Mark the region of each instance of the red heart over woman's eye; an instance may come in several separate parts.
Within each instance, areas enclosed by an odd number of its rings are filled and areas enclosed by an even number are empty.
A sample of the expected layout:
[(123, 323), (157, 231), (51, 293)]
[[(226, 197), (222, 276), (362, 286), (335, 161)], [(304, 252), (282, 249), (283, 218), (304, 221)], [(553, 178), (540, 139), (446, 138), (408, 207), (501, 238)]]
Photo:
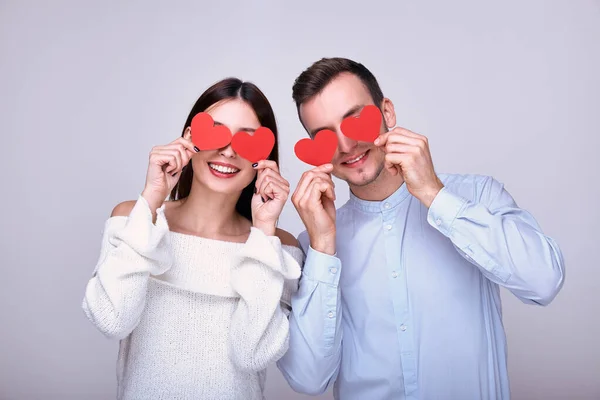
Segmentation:
[(229, 129), (223, 125), (214, 126), (214, 122), (211, 116), (208, 113), (202, 112), (194, 116), (191, 122), (191, 141), (201, 150), (213, 150), (223, 148), (230, 144), (232, 139), (232, 135)]
[(253, 163), (267, 159), (273, 149), (275, 142), (275, 137), (273, 133), (269, 128), (264, 127), (260, 127), (251, 135), (243, 130), (234, 135), (231, 143), (233, 150), (242, 157)]
[(343, 120), (340, 127), (343, 134), (349, 138), (357, 141), (372, 142), (380, 135), (380, 131), (382, 116), (380, 110), (374, 105), (367, 105), (362, 110), (358, 117), (349, 117)]
[(314, 166), (319, 166), (331, 162), (337, 148), (338, 144), (336, 133), (330, 130), (320, 130), (315, 136), (313, 141), (308, 137), (297, 142), (294, 148), (295, 154), (301, 161)]

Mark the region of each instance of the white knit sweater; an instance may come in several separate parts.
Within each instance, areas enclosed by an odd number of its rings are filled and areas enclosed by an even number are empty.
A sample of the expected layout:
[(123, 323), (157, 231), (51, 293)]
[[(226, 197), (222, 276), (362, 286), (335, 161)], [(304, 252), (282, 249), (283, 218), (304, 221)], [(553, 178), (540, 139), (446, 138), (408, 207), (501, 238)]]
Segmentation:
[(83, 308), (90, 321), (108, 337), (121, 339), (117, 365), (117, 398), (122, 400), (195, 399), (263, 399), (266, 367), (284, 355), (288, 345), (288, 327), (287, 311), (292, 293), (296, 291), (304, 254), (299, 248), (282, 245), (278, 238), (266, 236), (261, 230), (253, 228), (246, 243), (235, 243), (170, 232), (164, 213), (164, 205), (157, 212), (156, 225), (152, 221), (152, 215), (147, 202), (140, 196), (129, 217), (110, 217), (105, 226), (100, 258), (86, 289)]

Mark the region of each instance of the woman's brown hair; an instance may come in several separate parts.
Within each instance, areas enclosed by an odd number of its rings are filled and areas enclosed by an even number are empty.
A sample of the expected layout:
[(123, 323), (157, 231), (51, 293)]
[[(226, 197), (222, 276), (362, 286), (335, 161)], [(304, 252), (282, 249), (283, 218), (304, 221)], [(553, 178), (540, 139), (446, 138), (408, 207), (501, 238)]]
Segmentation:
[[(192, 108), (183, 127), (182, 137), (195, 115), (206, 110), (214, 104), (223, 100), (239, 98), (248, 103), (254, 111), (261, 125), (270, 129), (275, 136), (275, 144), (268, 158), (278, 163), (278, 135), (276, 122), (273, 110), (267, 98), (257, 86), (249, 82), (244, 82), (236, 78), (227, 78), (216, 83), (206, 90), (198, 99)], [(193, 170), (191, 162), (182, 170), (180, 179), (170, 194), (170, 200), (180, 200), (189, 196), (193, 180)], [(236, 211), (252, 222), (251, 203), (256, 181), (256, 176), (249, 185), (244, 188), (236, 205)]]

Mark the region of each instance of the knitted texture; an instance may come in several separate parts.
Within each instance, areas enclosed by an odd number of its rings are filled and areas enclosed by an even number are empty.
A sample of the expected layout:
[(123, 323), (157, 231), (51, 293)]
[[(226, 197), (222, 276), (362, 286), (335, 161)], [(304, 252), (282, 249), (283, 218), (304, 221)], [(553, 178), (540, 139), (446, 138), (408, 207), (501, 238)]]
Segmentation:
[(253, 228), (246, 243), (227, 242), (170, 232), (164, 213), (164, 206), (157, 210), (157, 222), (152, 224), (152, 214), (146, 201), (141, 196), (128, 217), (111, 217), (105, 225), (100, 257), (93, 276), (87, 285), (82, 307), (89, 320), (107, 337), (121, 339), (117, 365), (117, 399), (220, 399), (263, 399), (266, 367), (280, 358), (287, 351), (289, 326), (287, 317), (291, 296), (297, 289), (304, 254), (299, 248), (282, 245), (278, 237), (268, 237), (260, 230)]

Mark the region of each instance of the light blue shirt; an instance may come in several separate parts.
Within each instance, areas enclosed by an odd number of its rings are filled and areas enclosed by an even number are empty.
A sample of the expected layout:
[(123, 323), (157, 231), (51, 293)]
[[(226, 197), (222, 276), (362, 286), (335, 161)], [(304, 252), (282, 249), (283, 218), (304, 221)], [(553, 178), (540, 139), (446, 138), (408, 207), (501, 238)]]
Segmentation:
[(292, 313), (290, 317), (290, 349), (277, 365), (294, 390), (309, 394), (322, 394), (333, 381), (335, 399), (348, 400), (419, 399), (460, 400), (509, 399), (510, 395), (499, 285), (504, 286), (525, 303), (548, 305), (562, 287), (564, 276), (563, 258), (557, 243), (543, 234), (531, 214), (519, 208), (501, 183), (489, 177), (476, 175), (439, 175), (445, 186), (428, 209), (409, 193), (405, 184), (383, 202), (363, 201), (351, 194), (349, 201), (337, 211), (336, 256), (330, 256), (311, 249), (305, 231), (299, 239), (307, 256), (299, 289), (292, 301)]

